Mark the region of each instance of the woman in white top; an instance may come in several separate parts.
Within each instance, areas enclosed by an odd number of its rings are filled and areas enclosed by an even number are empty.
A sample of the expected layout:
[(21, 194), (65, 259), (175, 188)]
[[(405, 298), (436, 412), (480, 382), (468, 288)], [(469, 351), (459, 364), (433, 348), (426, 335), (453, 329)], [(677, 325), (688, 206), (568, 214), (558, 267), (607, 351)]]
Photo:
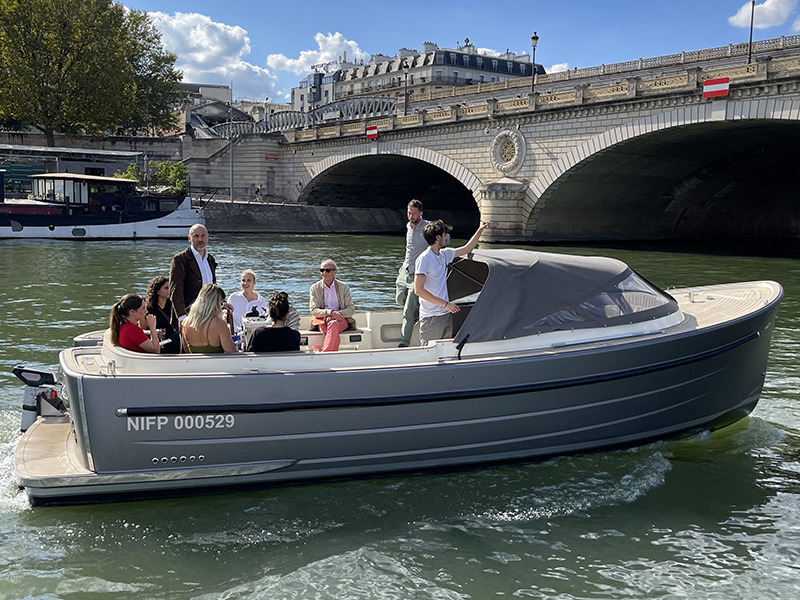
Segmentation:
[(249, 269), (242, 272), (241, 277), (241, 284), (242, 290), (231, 294), (228, 301), (233, 307), (233, 320), (236, 331), (243, 330), (242, 317), (251, 312), (254, 308), (258, 310), (259, 316), (267, 311), (267, 300), (254, 290), (256, 279), (255, 274)]

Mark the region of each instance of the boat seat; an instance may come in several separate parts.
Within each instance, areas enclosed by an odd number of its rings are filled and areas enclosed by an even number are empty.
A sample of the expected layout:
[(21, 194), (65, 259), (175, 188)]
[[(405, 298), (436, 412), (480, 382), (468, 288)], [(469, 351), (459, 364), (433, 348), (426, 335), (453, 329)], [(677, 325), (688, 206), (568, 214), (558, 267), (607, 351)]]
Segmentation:
[[(364, 344), (372, 333), (368, 328), (350, 328), (340, 333), (340, 350), (346, 349), (355, 350), (360, 348), (364, 348)], [(300, 330), (300, 344), (301, 348), (311, 349), (315, 347), (321, 347), (324, 340), (324, 334), (318, 330)]]

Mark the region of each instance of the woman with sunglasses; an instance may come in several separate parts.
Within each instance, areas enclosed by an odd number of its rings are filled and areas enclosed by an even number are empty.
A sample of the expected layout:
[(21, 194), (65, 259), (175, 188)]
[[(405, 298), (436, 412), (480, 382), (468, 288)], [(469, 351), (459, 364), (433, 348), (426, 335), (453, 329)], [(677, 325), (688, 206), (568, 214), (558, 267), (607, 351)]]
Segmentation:
[(334, 260), (328, 259), (321, 263), (320, 270), (321, 280), (310, 287), (310, 311), (313, 317), (313, 324), (317, 325), (325, 337), (322, 348), (322, 352), (338, 351), (340, 341), (339, 334), (350, 327), (355, 327), (355, 322), (353, 318), (354, 306), (348, 286), (335, 278), (338, 269)]

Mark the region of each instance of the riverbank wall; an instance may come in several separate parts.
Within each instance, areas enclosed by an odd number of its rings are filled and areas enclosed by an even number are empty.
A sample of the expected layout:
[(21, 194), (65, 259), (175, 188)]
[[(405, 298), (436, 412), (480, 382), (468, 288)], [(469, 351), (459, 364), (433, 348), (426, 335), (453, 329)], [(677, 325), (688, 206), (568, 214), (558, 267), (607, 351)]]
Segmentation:
[[(407, 220), (404, 207), (394, 209), (375, 207), (348, 207), (324, 206), (271, 202), (250, 202), (213, 200), (206, 203), (203, 208), (208, 228), (215, 233), (307, 233), (311, 234), (340, 233), (363, 233), (367, 234), (382, 233), (404, 233)], [(424, 215), (428, 218), (440, 218), (454, 227), (454, 237), (467, 238), (477, 229), (479, 217), (478, 212), (464, 211), (442, 211), (440, 215)]]

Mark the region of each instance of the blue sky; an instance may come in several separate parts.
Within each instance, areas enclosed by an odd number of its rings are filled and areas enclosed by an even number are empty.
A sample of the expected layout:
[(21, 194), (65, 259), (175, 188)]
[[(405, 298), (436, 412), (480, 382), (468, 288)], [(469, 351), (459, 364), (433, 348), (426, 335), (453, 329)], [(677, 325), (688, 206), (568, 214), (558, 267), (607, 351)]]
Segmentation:
[[(164, 46), (178, 55), (178, 64), (186, 82), (232, 84), (235, 97), (285, 102), (292, 88), (311, 71), (310, 65), (338, 59), (346, 49), (348, 59), (368, 59), (371, 54), (395, 55), (401, 47), (421, 50), (424, 41), (436, 42), (441, 48), (455, 48), (467, 38), (477, 47), (492, 52), (530, 53), (530, 36), (535, 30), (540, 37), (535, 59), (549, 71), (592, 66), (745, 42), (749, 39), (750, 0), (539, 0), (494, 2), (490, 0), (319, 1), (163, 0), (121, 0), (125, 6), (148, 12), (161, 33)], [(800, 34), (799, 0), (756, 0), (754, 40)]]

